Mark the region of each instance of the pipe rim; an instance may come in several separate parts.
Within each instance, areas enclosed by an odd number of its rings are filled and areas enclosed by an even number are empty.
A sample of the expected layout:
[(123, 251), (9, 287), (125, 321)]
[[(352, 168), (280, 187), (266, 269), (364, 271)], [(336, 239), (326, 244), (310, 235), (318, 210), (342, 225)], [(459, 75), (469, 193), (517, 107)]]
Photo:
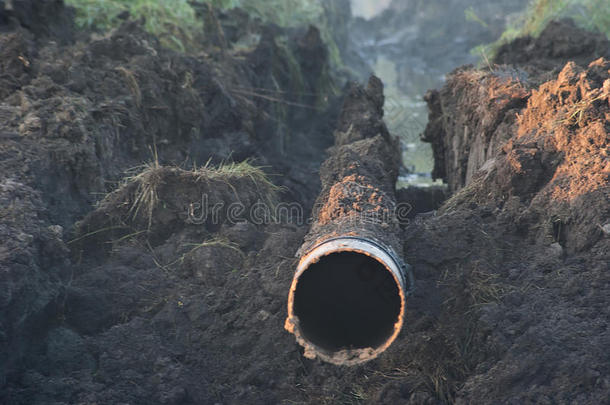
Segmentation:
[[(401, 261), (392, 249), (372, 239), (353, 236), (342, 236), (327, 239), (317, 244), (306, 254), (300, 260), (293, 278), (288, 299), (288, 316), (285, 323), (285, 329), (295, 335), (298, 343), (305, 348), (304, 356), (312, 359), (317, 357), (327, 362), (338, 365), (354, 365), (374, 359), (391, 345), (397, 337), (403, 326), (406, 307), (406, 297), (411, 293), (413, 285), (410, 268)], [(366, 255), (378, 261), (391, 273), (395, 281), (400, 297), (400, 311), (392, 333), (382, 344), (375, 348), (371, 347), (354, 349), (345, 349), (337, 351), (329, 351), (318, 346), (304, 337), (299, 324), (299, 319), (294, 313), (294, 297), (300, 277), (309, 267), (317, 262), (323, 257), (340, 252), (354, 252)]]

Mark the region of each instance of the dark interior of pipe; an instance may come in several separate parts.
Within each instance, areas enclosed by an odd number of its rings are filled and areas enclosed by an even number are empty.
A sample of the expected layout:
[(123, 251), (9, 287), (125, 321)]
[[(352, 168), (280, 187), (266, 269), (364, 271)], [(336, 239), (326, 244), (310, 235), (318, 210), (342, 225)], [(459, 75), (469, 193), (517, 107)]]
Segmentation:
[(350, 251), (334, 253), (323, 257), (317, 262), (311, 265), (300, 275), (294, 296), (294, 314), (299, 317), (301, 332), (306, 339), (325, 350), (332, 351), (380, 346), (392, 335), (395, 323), (398, 319), (401, 307), (401, 300), (396, 282), (389, 270), (381, 263), (368, 255)]

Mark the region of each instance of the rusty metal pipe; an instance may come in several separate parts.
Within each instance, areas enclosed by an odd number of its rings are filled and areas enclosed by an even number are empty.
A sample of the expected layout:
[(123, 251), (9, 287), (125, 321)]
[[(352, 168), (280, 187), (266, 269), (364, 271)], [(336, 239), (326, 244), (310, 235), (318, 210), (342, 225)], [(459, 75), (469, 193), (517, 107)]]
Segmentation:
[[(285, 327), (305, 349), (304, 355), (309, 358), (317, 358), (338, 365), (353, 365), (373, 359), (388, 348), (398, 335), (404, 322), (406, 299), (412, 288), (413, 282), (410, 270), (397, 253), (402, 251), (399, 222), (397, 216), (394, 189), (399, 161), (396, 140), (389, 135), (382, 120), (383, 95), (379, 80), (372, 77), (366, 90), (354, 85), (345, 101), (339, 127), (335, 134), (335, 146), (321, 168), (322, 190), (313, 211), (314, 223), (297, 255), (301, 257), (289, 291), (287, 317)], [(364, 115), (367, 120), (358, 120)], [(348, 128), (345, 122), (352, 122)]]

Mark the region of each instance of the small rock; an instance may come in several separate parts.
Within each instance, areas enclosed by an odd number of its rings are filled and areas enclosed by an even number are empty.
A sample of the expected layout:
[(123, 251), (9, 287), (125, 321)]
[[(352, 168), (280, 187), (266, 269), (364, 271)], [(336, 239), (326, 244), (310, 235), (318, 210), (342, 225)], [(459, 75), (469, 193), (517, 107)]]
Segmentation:
[(63, 237), (63, 227), (59, 225), (52, 225), (47, 228), (52, 235), (58, 239), (60, 239), (60, 241)]
[(516, 268), (513, 268), (509, 270), (509, 279), (514, 280), (515, 280), (519, 277), (521, 273), (520, 269)]
[(484, 173), (489, 173), (491, 170), (495, 168), (496, 164), (496, 159), (494, 158), (490, 158), (492, 159), (488, 159), (480, 168), (479, 171), (486, 172)]
[(264, 310), (260, 310), (256, 315), (256, 317), (259, 321), (263, 322), (268, 319), (271, 315), (270, 313)]
[(42, 122), (40, 118), (32, 113), (29, 113), (22, 122), (19, 126), (19, 131), (22, 136), (25, 136), (38, 133), (42, 127)]
[(602, 226), (602, 230), (606, 236), (610, 235), (610, 223), (608, 223)]
[(34, 237), (33, 235), (22, 232), (20, 232), (16, 235), (16, 239), (21, 242), (23, 242), (27, 244), (31, 243), (34, 239)]
[(563, 255), (563, 248), (560, 243), (556, 242), (549, 246), (550, 254), (554, 257), (561, 258)]

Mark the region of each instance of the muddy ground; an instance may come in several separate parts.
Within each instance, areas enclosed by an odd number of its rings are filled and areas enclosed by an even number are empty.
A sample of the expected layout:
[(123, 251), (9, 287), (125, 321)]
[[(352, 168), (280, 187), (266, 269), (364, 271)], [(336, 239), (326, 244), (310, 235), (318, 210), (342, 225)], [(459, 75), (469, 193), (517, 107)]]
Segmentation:
[[(345, 129), (345, 118), (357, 110), (361, 131), (382, 132), (383, 97), (351, 85), (339, 97), (333, 90), (327, 52), (315, 27), (288, 31), (250, 21), (244, 14), (217, 17), (226, 27), (227, 48), (212, 41), (203, 53), (187, 55), (167, 50), (132, 21), (106, 36), (83, 37), (70, 28), (71, 13), (58, 2), (48, 1), (49, 11), (23, 14), (0, 3), (0, 329), (0, 402), (8, 404), (317, 404), (570, 403), (597, 404), (610, 402), (609, 311), (610, 198), (608, 153), (610, 68), (600, 36), (565, 27), (593, 44), (586, 55), (570, 45), (570, 35), (549, 35), (518, 41), (508, 46), (492, 69), (460, 68), (450, 75), (444, 88), (429, 93), (430, 123), (424, 135), (435, 150), (435, 175), (445, 179), (454, 195), (435, 212), (426, 203), (439, 197), (398, 191), (418, 212), (402, 230), (405, 260), (415, 268), (416, 292), (408, 301), (404, 330), (384, 355), (359, 367), (339, 367), (307, 359), (284, 327), (287, 294), (299, 249), (310, 226), (302, 221), (253, 217), (249, 209), (260, 201), (301, 203), (306, 218), (319, 192), (326, 150)], [(231, 46), (252, 31), (260, 34), (260, 42), (251, 48)], [(196, 215), (202, 206), (223, 206), (215, 218)], [(264, 169), (277, 188), (252, 166), (225, 163), (247, 160)], [(236, 201), (246, 209), (236, 214), (227, 208)], [(550, 55), (531, 52), (537, 47), (558, 50)], [(244, 30), (227, 25), (242, 17)]]

